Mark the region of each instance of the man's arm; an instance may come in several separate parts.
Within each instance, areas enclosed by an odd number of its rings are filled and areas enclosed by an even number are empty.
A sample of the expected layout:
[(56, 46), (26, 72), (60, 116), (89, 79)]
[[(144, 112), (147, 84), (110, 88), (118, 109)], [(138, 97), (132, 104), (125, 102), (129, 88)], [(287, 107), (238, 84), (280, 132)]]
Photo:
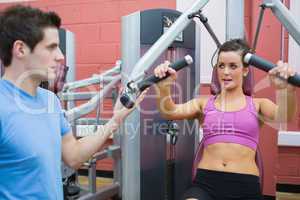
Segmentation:
[(65, 163), (69, 166), (75, 169), (79, 168), (81, 165), (93, 155), (101, 149), (108, 138), (118, 129), (119, 125), (113, 117), (112, 119), (108, 121), (105, 125), (101, 126), (100, 127), (94, 135), (84, 137), (78, 140), (75, 138), (72, 132), (68, 133), (63, 137), (62, 142), (62, 156)]
[(115, 132), (122, 123), (125, 118), (137, 107), (144, 98), (146, 93), (147, 93), (148, 89), (145, 89), (139, 96), (135, 102), (135, 106), (130, 109), (125, 108), (121, 103), (119, 99), (117, 101), (113, 111), (113, 116), (105, 125), (101, 126), (93, 136), (88, 136), (77, 140), (71, 132), (67, 133), (62, 140), (62, 157), (66, 164), (73, 168), (77, 169), (86, 161), (102, 148), (107, 139)]

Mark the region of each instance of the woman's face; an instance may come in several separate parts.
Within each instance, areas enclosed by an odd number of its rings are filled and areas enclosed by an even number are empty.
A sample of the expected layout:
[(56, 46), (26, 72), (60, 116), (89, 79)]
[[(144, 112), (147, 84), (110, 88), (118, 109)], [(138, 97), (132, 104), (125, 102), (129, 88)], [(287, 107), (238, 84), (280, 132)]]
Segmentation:
[(221, 52), (219, 55), (217, 66), (217, 70), (218, 80), (220, 84), (222, 90), (225, 90), (230, 91), (238, 88), (242, 89), (243, 80), (243, 76), (247, 75), (248, 71), (248, 67), (243, 67), (243, 64), (240, 52), (233, 51), (229, 51), (227, 52)]

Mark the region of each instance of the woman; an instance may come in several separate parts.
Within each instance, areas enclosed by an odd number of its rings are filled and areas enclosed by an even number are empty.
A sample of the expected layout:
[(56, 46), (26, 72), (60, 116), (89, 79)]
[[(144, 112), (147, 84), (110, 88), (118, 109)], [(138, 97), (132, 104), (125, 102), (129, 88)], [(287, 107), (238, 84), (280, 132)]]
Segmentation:
[(281, 93), (288, 90), (287, 95), (288, 106), (287, 111), (282, 101), (278, 101), (278, 106), (268, 99), (262, 98), (253, 98), (251, 95), (251, 72), (246, 64), (242, 61), (243, 56), (251, 50), (246, 42), (240, 39), (236, 39), (225, 42), (218, 51), (217, 63), (214, 68), (211, 89), (214, 95), (210, 97), (201, 97), (193, 99), (186, 103), (182, 104), (175, 104), (171, 97), (170, 90), (170, 86), (176, 78), (176, 72), (170, 67), (168, 61), (160, 65), (154, 70), (154, 74), (158, 77), (164, 77), (168, 72), (171, 76), (157, 84), (157, 101), (159, 109), (163, 117), (171, 120), (186, 119), (198, 119), (203, 129), (203, 138), (195, 160), (195, 176), (191, 186), (184, 195), (183, 199), (188, 200), (225, 200), (229, 199), (250, 200), (256, 200), (261, 199), (261, 194), (259, 180), (260, 173), (256, 161), (256, 157), (260, 125), (260, 121), (269, 120), (279, 122), (281, 116), (287, 115), (287, 119), (291, 119), (294, 114), (296, 105), (295, 96), (295, 88), (287, 83), (286, 79), (295, 74), (292, 68), (286, 63), (279, 61), (276, 67), (269, 72), (271, 84)]

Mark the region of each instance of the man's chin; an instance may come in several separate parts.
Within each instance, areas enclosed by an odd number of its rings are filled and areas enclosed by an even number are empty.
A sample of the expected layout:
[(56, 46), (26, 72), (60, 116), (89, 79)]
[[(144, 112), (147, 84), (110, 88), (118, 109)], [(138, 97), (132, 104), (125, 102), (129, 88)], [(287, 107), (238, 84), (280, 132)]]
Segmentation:
[(49, 81), (50, 82), (55, 80), (56, 76), (55, 74), (48, 74), (45, 76), (40, 76), (41, 81)]
[(56, 74), (54, 73), (48, 73), (47, 79), (50, 81), (54, 81), (56, 77)]

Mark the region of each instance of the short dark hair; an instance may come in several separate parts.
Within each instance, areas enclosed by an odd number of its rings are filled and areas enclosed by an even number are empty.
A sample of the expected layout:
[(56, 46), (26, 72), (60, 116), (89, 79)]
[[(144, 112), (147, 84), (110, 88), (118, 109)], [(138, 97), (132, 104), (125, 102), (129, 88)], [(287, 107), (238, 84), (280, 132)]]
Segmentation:
[(240, 52), (241, 54), (242, 61), (244, 66), (246, 67), (249, 65), (243, 62), (243, 58), (247, 53), (251, 52), (251, 49), (249, 45), (244, 39), (239, 39), (239, 38), (237, 39), (232, 39), (223, 43), (219, 48), (218, 54), (218, 58), (221, 52), (227, 52), (229, 51)]
[(9, 7), (0, 13), (0, 58), (5, 66), (10, 65), (12, 60), (12, 51), (13, 45), (16, 40), (20, 40), (27, 44), (32, 52), (35, 47), (44, 37), (44, 29), (48, 27), (53, 27), (59, 29), (61, 25), (61, 18), (54, 12), (43, 12), (42, 10), (28, 6), (18, 5)]

